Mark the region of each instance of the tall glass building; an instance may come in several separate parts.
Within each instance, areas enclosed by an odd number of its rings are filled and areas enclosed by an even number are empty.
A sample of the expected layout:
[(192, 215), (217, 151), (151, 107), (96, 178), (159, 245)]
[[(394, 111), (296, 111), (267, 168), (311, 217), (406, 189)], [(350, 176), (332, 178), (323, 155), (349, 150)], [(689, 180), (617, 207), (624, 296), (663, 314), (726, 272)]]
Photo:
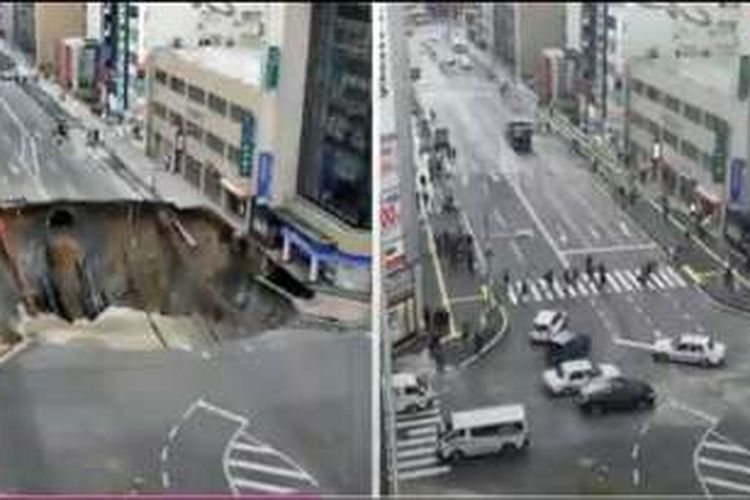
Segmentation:
[(313, 5), (303, 119), (297, 189), (299, 194), (353, 227), (360, 229), (371, 229), (371, 120), (372, 114), (371, 97), (371, 6), (365, 3), (318, 3)]

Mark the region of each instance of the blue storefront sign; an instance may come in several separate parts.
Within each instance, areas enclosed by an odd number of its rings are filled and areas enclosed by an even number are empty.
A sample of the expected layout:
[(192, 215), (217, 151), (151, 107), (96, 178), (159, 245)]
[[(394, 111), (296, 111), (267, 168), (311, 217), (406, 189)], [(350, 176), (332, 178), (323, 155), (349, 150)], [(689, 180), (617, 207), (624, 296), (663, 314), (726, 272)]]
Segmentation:
[(730, 203), (733, 205), (744, 205), (746, 200), (745, 176), (746, 164), (745, 160), (737, 158), (735, 158), (731, 161), (730, 168), (730, 184), (729, 189)]
[(271, 196), (271, 190), (273, 174), (273, 155), (268, 152), (263, 152), (259, 155), (256, 194), (258, 201), (267, 201)]
[(241, 130), (240, 148), (239, 171), (241, 177), (249, 177), (251, 173), (252, 161), (255, 146), (254, 139), (254, 135), (255, 123), (254, 118), (250, 115), (246, 115), (242, 117)]

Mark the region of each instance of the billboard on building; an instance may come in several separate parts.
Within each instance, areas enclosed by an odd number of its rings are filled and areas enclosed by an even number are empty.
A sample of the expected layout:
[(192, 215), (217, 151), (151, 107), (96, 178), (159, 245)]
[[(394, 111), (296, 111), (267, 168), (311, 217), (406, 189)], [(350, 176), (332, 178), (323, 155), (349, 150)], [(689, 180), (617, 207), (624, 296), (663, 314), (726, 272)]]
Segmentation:
[(263, 152), (259, 155), (256, 194), (256, 196), (259, 203), (261, 202), (265, 203), (271, 198), (271, 192), (273, 172), (273, 155), (268, 152)]

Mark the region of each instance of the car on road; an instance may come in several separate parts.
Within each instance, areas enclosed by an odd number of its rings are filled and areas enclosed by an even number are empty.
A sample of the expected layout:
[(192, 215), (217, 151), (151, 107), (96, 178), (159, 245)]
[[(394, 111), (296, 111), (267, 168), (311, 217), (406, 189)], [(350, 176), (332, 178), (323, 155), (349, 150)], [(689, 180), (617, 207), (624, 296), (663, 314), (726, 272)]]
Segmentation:
[(531, 153), (533, 148), (532, 144), (532, 140), (534, 128), (534, 123), (530, 120), (515, 120), (510, 122), (506, 125), (505, 136), (512, 149), (517, 153)]
[(550, 341), (554, 335), (565, 329), (568, 323), (568, 316), (566, 312), (557, 310), (540, 310), (537, 314), (533, 322), (533, 328), (529, 333), (529, 338), (532, 343), (545, 343)]
[(438, 456), (443, 460), (455, 461), (464, 457), (499, 453), (516, 452), (526, 449), (530, 444), (529, 429), (524, 406), (519, 404), (511, 404), (451, 412), (444, 422), (438, 446)]
[(563, 330), (551, 338), (550, 342), (547, 343), (547, 361), (552, 366), (570, 360), (588, 358), (591, 348), (591, 339), (588, 335), (573, 332), (569, 330)]
[(656, 400), (656, 394), (652, 387), (646, 382), (638, 379), (626, 377), (614, 377), (612, 378), (598, 378), (583, 386), (574, 400), (578, 407), (586, 414), (601, 413), (612, 410), (629, 411), (627, 410), (654, 408)]
[(431, 407), (435, 401), (436, 395), (431, 386), (426, 376), (419, 376), (413, 373), (404, 372), (392, 374), (392, 388), (394, 396), (394, 404), (396, 413), (412, 412), (426, 409)]
[(610, 378), (622, 376), (620, 371), (614, 364), (595, 364), (588, 359), (580, 359), (563, 362), (543, 372), (543, 381), (545, 386), (549, 393), (555, 396), (576, 394), (584, 385), (598, 378)]
[(654, 343), (652, 356), (655, 361), (667, 361), (694, 364), (698, 364), (704, 366), (717, 366), (725, 363), (726, 348), (725, 344), (715, 341), (709, 335), (691, 334), (683, 334), (673, 338), (663, 338), (659, 339)]

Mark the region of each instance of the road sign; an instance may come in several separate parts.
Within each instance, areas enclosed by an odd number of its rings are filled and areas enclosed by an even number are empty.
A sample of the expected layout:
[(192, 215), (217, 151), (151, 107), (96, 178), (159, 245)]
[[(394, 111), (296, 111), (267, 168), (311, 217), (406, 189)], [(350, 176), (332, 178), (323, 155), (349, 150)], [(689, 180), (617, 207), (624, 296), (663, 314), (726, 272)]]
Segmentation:
[(256, 194), (258, 201), (264, 201), (270, 198), (273, 172), (273, 155), (268, 152), (263, 152), (259, 154)]
[(745, 168), (746, 164), (744, 159), (739, 158), (735, 158), (731, 160), (730, 169), (730, 185), (729, 189), (730, 197), (730, 203), (740, 205), (744, 204), (745, 184)]
[(240, 151), (239, 172), (242, 177), (249, 177), (251, 172), (253, 155), (255, 146), (254, 139), (254, 135), (255, 123), (252, 115), (245, 115), (242, 119), (241, 130)]

